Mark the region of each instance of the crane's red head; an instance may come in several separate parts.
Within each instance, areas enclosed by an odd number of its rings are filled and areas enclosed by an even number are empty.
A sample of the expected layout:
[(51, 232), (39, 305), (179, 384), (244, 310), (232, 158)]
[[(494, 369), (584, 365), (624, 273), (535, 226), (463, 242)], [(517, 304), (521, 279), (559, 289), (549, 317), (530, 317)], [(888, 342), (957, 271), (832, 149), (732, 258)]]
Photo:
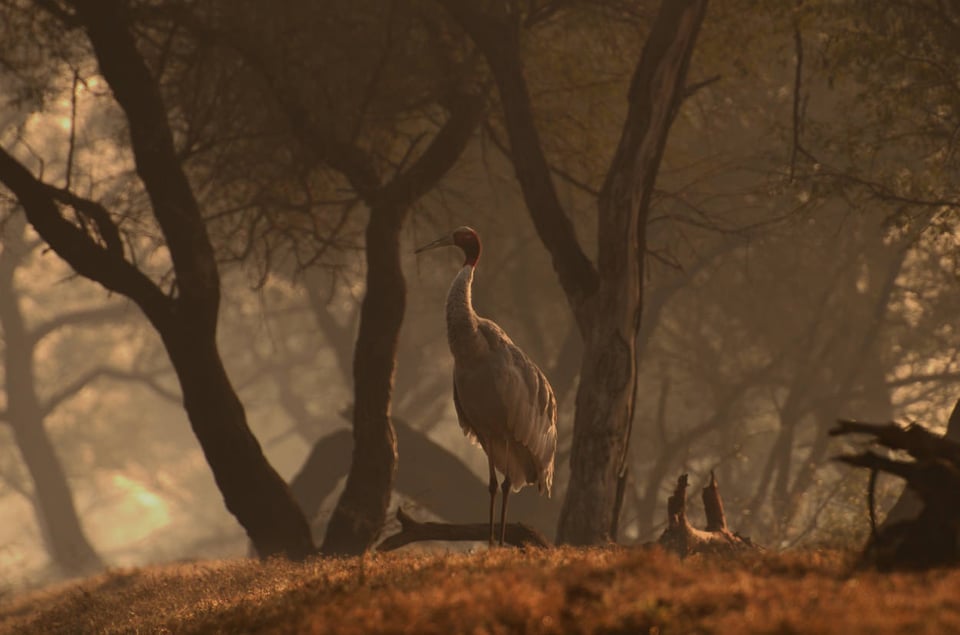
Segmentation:
[(451, 233), (417, 249), (414, 253), (420, 253), (432, 249), (445, 246), (456, 246), (461, 248), (464, 253), (465, 257), (464, 265), (476, 266), (481, 250), (481, 246), (479, 236), (475, 230), (465, 225), (454, 230)]

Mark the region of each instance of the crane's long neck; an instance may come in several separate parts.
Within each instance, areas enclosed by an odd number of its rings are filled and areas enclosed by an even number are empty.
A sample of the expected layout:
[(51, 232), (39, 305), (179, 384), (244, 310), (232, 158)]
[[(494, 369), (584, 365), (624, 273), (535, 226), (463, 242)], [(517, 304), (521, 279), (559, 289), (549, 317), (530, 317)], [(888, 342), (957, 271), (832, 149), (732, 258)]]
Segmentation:
[(448, 337), (450, 348), (455, 358), (474, 355), (482, 351), (485, 344), (482, 336), (479, 332), (479, 322), (478, 317), (472, 306), (471, 291), (474, 272), (474, 266), (466, 264), (457, 275), (452, 284), (448, 293), (446, 305), (446, 313)]

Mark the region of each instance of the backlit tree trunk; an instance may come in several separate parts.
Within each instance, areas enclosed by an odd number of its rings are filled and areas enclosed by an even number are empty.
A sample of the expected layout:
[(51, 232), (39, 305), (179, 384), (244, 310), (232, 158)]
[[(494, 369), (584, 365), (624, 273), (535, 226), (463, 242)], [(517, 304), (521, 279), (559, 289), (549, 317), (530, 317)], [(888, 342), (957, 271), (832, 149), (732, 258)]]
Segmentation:
[(558, 529), (558, 541), (573, 544), (592, 544), (607, 541), (614, 516), (617, 481), (625, 450), (629, 422), (633, 415), (636, 383), (636, 345), (641, 313), (643, 261), (646, 245), (645, 233), (651, 195), (670, 126), (684, 94), (686, 72), (707, 4), (706, 0), (664, 0), (634, 72), (628, 97), (629, 109), (619, 143), (598, 202), (598, 262), (595, 266), (586, 256), (552, 184), (551, 172), (537, 130), (521, 61), (520, 26), (522, 17), (500, 9), (500, 14), (482, 13), (466, 0), (442, 0), (444, 5), (485, 55), (499, 90), (514, 169), (539, 237), (552, 255), (553, 264), (584, 339), (571, 457), (571, 475)]
[(65, 575), (81, 575), (102, 568), (103, 563), (84, 533), (64, 470), (44, 426), (44, 417), (35, 384), (33, 339), (26, 327), (13, 284), (13, 276), (18, 264), (22, 261), (24, 245), (21, 236), (12, 234), (22, 232), (22, 224), (14, 221), (8, 229), (0, 254), (0, 328), (3, 334), (5, 391), (7, 399), (6, 418), (33, 485), (34, 509), (51, 559)]

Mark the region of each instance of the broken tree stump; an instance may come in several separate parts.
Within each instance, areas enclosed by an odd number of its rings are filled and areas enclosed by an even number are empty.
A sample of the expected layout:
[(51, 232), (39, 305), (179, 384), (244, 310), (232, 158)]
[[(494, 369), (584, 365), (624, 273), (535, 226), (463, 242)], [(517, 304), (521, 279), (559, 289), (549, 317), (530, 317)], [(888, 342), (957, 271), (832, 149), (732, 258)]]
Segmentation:
[[(386, 538), (377, 546), (377, 551), (391, 551), (411, 543), (421, 541), (477, 541), (488, 542), (490, 533), (488, 523), (458, 524), (416, 521), (399, 507), (396, 515), (401, 525), (401, 531)], [(553, 545), (538, 531), (522, 523), (507, 523), (504, 543), (523, 548), (530, 547), (548, 548)]]
[(711, 480), (702, 491), (702, 499), (706, 516), (707, 525), (705, 530), (697, 529), (690, 524), (686, 512), (686, 493), (689, 481), (687, 474), (682, 474), (678, 479), (677, 486), (667, 502), (668, 526), (658, 540), (660, 545), (683, 558), (696, 553), (731, 553), (744, 550), (759, 550), (760, 548), (749, 539), (731, 531), (727, 526), (723, 505), (715, 475), (711, 470)]
[[(905, 451), (912, 460), (891, 459), (868, 450), (855, 454), (840, 455), (834, 459), (853, 466), (867, 468), (874, 474), (882, 472), (899, 476), (919, 496), (922, 506), (918, 516), (878, 527), (874, 524), (862, 557), (863, 563), (883, 569), (923, 569), (960, 563), (960, 444), (933, 433), (916, 424), (904, 427), (894, 423), (880, 424), (839, 420), (837, 426), (828, 433), (832, 436), (863, 434), (873, 437), (872, 442), (888, 449)], [(875, 517), (871, 479), (868, 495), (871, 519)]]

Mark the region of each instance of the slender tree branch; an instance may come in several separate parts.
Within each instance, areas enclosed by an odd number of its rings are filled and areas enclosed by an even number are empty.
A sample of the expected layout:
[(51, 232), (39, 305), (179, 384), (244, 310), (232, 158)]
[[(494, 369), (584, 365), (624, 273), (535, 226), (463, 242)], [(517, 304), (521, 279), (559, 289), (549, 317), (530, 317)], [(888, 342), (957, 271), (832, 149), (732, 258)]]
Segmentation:
[[(800, 146), (801, 116), (801, 93), (804, 52), (802, 36), (798, 18), (794, 24), (794, 37), (796, 61), (793, 92), (792, 119), (793, 124), (791, 154), (789, 164), (789, 181), (794, 181), (797, 157)], [(797, 9), (802, 4), (802, 0), (797, 0)]]
[(137, 47), (131, 32), (129, 6), (120, 0), (70, 0), (90, 40), (102, 74), (127, 118), (137, 173), (146, 189), (155, 216), (164, 235), (176, 276), (176, 284), (182, 305), (190, 309), (192, 326), (209, 332), (215, 332), (220, 298), (220, 280), (212, 245), (196, 199), (178, 159), (169, 123), (159, 88)]
[(409, 168), (395, 177), (376, 194), (376, 201), (387, 201), (394, 206), (408, 207), (427, 193), (446, 175), (460, 157), (478, 126), (485, 111), (485, 99), (479, 96), (467, 95), (458, 95), (452, 101), (450, 108), (450, 116), (433, 138), (427, 148)]
[(0, 147), (0, 180), (16, 197), (22, 206), (30, 223), (53, 250), (81, 275), (97, 282), (108, 289), (122, 294), (134, 300), (153, 321), (169, 319), (172, 308), (171, 302), (147, 276), (123, 258), (99, 245), (86, 233), (63, 217), (52, 195), (52, 188), (32, 175), (29, 170), (4, 149)]
[(36, 326), (30, 331), (29, 336), (34, 344), (40, 341), (55, 331), (65, 327), (98, 322), (111, 321), (128, 315), (128, 307), (119, 303), (106, 306), (75, 311), (59, 315)]

